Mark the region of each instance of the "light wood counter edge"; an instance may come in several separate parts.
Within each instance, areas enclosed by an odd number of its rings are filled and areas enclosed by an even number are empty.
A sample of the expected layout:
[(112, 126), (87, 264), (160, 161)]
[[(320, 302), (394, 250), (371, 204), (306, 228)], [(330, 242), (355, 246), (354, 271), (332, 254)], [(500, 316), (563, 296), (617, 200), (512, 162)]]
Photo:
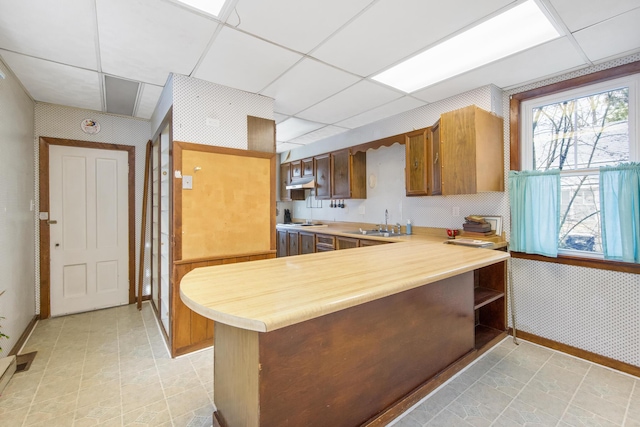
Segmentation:
[[(346, 298), (305, 307), (287, 315), (275, 314), (258, 318), (253, 318), (237, 316), (208, 307), (195, 301), (188, 293), (191, 293), (189, 287), (197, 285), (189, 283), (199, 272), (212, 267), (205, 267), (192, 271), (183, 277), (180, 288), (180, 295), (184, 303), (193, 311), (212, 320), (236, 327), (259, 332), (267, 332), (295, 324), (362, 304), (411, 289), (481, 268), (508, 259), (510, 255), (504, 252), (488, 250), (485, 255), (491, 255), (470, 263), (464, 263), (450, 269), (444, 270), (436, 274), (420, 275), (400, 282), (396, 281), (380, 286), (372, 287), (365, 292)], [(431, 241), (407, 242), (401, 246), (405, 248), (413, 247), (425, 249), (429, 247), (435, 251), (443, 243)], [(327, 262), (331, 262), (331, 257), (339, 256), (341, 251), (301, 255), (295, 257), (301, 260), (310, 257), (317, 261), (323, 258), (327, 258)], [(383, 251), (387, 250), (383, 245), (357, 249), (358, 255), (366, 256), (366, 252)], [(470, 248), (455, 246), (456, 249), (471, 251), (482, 251), (478, 248)], [(237, 268), (238, 264), (226, 266), (218, 266), (214, 268)], [(274, 262), (273, 260), (256, 261), (252, 263)], [(351, 248), (350, 253), (354, 254), (355, 250)], [(455, 247), (452, 245), (442, 245), (446, 247)], [(198, 292), (194, 292), (196, 300)], [(183, 288), (187, 288), (186, 294)]]

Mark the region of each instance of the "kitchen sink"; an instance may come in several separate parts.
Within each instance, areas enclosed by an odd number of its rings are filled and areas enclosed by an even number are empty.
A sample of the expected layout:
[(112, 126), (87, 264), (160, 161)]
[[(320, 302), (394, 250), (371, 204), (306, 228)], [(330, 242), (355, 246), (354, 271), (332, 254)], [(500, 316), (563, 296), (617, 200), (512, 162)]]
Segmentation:
[(344, 233), (364, 236), (387, 237), (396, 237), (403, 236), (406, 234), (404, 233), (399, 233), (401, 234), (390, 232), (381, 231), (375, 230), (355, 230), (351, 231), (345, 231)]

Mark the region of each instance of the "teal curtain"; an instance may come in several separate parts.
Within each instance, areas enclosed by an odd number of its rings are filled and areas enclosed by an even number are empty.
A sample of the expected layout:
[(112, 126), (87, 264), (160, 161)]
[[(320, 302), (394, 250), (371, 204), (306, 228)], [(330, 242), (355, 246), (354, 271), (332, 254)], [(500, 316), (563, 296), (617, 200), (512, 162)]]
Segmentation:
[(512, 251), (522, 252), (553, 257), (557, 257), (560, 210), (560, 171), (555, 169), (550, 171), (510, 171), (509, 176), (509, 189), (511, 217), (510, 247)]
[(604, 255), (605, 259), (619, 260), (626, 262), (640, 263), (640, 163), (631, 163), (613, 167), (600, 167), (600, 198), (602, 241)]

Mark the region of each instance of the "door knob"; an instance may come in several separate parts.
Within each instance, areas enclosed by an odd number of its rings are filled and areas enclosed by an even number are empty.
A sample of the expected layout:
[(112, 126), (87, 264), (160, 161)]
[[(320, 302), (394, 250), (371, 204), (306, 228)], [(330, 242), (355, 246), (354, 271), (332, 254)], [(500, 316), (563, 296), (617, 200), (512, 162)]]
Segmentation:
[(59, 247), (60, 245), (61, 244), (57, 243), (56, 242), (55, 247)]
[(47, 224), (51, 225), (53, 224), (57, 224), (57, 220), (47, 220)]

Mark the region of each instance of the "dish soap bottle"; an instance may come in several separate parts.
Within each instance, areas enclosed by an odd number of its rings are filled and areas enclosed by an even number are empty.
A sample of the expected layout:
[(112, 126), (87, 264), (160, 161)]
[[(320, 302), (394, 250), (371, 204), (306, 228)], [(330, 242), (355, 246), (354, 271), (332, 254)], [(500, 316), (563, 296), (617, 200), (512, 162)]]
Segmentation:
[(407, 220), (406, 230), (406, 234), (409, 235), (413, 234), (412, 233), (412, 227), (411, 220)]

